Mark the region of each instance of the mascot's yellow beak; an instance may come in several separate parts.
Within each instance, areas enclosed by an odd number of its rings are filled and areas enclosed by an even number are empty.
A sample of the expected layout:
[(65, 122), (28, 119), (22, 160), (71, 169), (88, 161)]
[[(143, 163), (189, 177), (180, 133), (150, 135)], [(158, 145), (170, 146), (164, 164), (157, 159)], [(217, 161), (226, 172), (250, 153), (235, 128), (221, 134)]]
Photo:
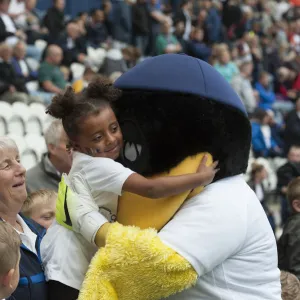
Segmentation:
[[(181, 194), (167, 198), (153, 199), (146, 198), (138, 195), (125, 192), (123, 194), (119, 199), (117, 221), (124, 225), (134, 225), (140, 227), (142, 230), (150, 227), (159, 230), (171, 219), (183, 203), (186, 200), (199, 193), (203, 190), (203, 186), (199, 188), (185, 192)], [(211, 155), (207, 153), (201, 153), (195, 156), (187, 158), (174, 168), (168, 173), (157, 175), (157, 177), (166, 176), (174, 176), (187, 174), (196, 172), (201, 161), (204, 155), (208, 155), (207, 165), (212, 165), (213, 159)]]

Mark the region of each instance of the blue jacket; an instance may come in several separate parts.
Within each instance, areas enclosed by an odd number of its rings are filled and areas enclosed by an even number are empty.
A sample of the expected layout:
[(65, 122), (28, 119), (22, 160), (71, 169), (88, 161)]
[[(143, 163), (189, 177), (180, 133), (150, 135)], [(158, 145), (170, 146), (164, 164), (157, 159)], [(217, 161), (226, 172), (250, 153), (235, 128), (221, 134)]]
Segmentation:
[(37, 79), (38, 72), (36, 71), (32, 71), (26, 61), (25, 62), (28, 68), (29, 72), (29, 76), (26, 78), (23, 76), (21, 67), (18, 60), (14, 57), (11, 59), (11, 63), (15, 72), (17, 76), (25, 79), (26, 81), (35, 80)]
[(20, 277), (19, 284), (16, 290), (12, 295), (15, 299), (20, 300), (47, 300), (48, 294), (47, 285), (44, 274), (41, 258), (40, 251), (40, 247), (41, 241), (46, 232), (44, 228), (32, 220), (28, 219), (23, 216), (21, 216), (31, 230), (37, 235), (36, 246), (37, 255), (29, 250), (26, 246), (22, 244), (20, 250), (21, 254), (20, 267)]
[(255, 122), (251, 122), (252, 130), (252, 144), (254, 153), (264, 157), (267, 157), (269, 153), (270, 149), (274, 149), (277, 145), (277, 144), (273, 137), (271, 135), (271, 148), (269, 149), (267, 148), (263, 134), (261, 130), (261, 126), (260, 124)]
[(222, 23), (221, 18), (218, 12), (215, 8), (211, 8), (208, 13), (205, 23), (207, 29), (207, 33), (209, 42), (214, 43), (218, 42), (221, 40), (222, 30)]
[(259, 107), (266, 110), (268, 109), (272, 109), (272, 107), (276, 99), (276, 97), (273, 91), (265, 89), (260, 83), (256, 83), (255, 85), (255, 89), (258, 91), (260, 98), (260, 100)]

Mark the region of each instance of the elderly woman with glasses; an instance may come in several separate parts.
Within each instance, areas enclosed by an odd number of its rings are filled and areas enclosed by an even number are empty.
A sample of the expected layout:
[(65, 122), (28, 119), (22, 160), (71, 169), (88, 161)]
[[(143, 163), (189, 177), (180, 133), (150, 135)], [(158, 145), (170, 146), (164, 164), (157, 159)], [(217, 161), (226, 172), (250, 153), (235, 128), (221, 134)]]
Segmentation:
[(45, 233), (45, 229), (33, 221), (19, 214), (23, 204), (27, 197), (25, 181), (25, 175), (26, 171), (20, 162), (20, 157), (18, 148), (14, 141), (6, 137), (0, 137), (0, 219), (8, 223), (13, 226), (20, 236), (22, 242), (20, 252), (21, 252), (20, 265), (20, 278), (18, 286), (16, 290), (13, 294), (13, 299), (24, 300), (47, 300), (47, 289), (40, 254), (40, 242)]

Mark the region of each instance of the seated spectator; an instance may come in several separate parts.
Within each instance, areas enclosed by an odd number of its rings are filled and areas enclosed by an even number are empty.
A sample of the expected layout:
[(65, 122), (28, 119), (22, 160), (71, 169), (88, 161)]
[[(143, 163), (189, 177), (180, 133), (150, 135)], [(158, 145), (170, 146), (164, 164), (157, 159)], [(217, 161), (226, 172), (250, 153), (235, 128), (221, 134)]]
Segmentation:
[(193, 56), (208, 62), (210, 57), (212, 53), (212, 49), (206, 45), (203, 41), (204, 36), (204, 32), (203, 29), (199, 28), (194, 28), (191, 33), (189, 46), (189, 50), (192, 57)]
[(89, 20), (89, 14), (86, 12), (80, 12), (77, 17), (75, 21), (77, 25), (78, 25), (80, 30), (80, 34), (83, 36), (86, 36), (87, 33), (86, 28), (88, 26)]
[(289, 183), (295, 178), (300, 176), (300, 146), (292, 146), (289, 151), (287, 156), (288, 162), (282, 166), (277, 170), (277, 189), (280, 194), (281, 214), (281, 221), (284, 225), (290, 214), (288, 205), (286, 197), (287, 195), (287, 188)]
[(40, 25), (40, 20), (38, 15), (35, 10), (37, 0), (27, 0), (25, 1), (26, 9), (26, 23), (23, 29), (27, 36), (27, 43), (30, 44), (34, 44), (36, 40), (40, 39), (44, 40), (48, 40), (48, 34), (49, 32), (47, 28)]
[(180, 8), (176, 13), (174, 17), (174, 22), (176, 22), (180, 21), (184, 22), (184, 34), (183, 36), (184, 40), (188, 40), (190, 36), (192, 29), (192, 15), (191, 17), (192, 4), (193, 4), (191, 0), (182, 0), (180, 4)]
[(104, 61), (100, 69), (99, 68), (99, 73), (107, 77), (111, 76), (111, 74), (115, 72), (119, 72), (123, 73), (129, 69), (127, 68), (133, 67), (138, 59), (140, 55), (140, 54), (136, 48), (132, 47), (128, 46), (130, 47), (123, 48), (122, 50), (112, 49), (108, 52)]
[(251, 122), (252, 130), (252, 142), (253, 150), (255, 157), (266, 157), (264, 158), (272, 157), (281, 156), (283, 151), (277, 144), (272, 135), (271, 129), (269, 125), (270, 117), (266, 111), (259, 109), (257, 109), (254, 114)]
[(280, 280), (281, 280), (282, 292), (282, 300), (300, 300), (300, 283), (297, 277), (294, 275), (290, 273), (285, 271), (281, 271)]
[(287, 192), (287, 196), (289, 203), (290, 208), (292, 212), (292, 216), (288, 219), (283, 229), (283, 232), (278, 242), (278, 265), (281, 270), (289, 272), (295, 275), (299, 280), (300, 276), (300, 265), (299, 254), (300, 241), (299, 237), (300, 231), (300, 178), (298, 177), (291, 182), (288, 187)]
[(286, 152), (293, 145), (300, 145), (300, 96), (298, 93), (298, 97), (296, 102), (295, 109), (293, 110), (287, 115), (286, 120), (286, 126), (284, 136), (284, 140), (286, 148)]
[(19, 276), (20, 252), (21, 241), (20, 237), (14, 228), (8, 223), (1, 221), (0, 224), (0, 287), (0, 298), (2, 299), (13, 300), (14, 298), (10, 297), (17, 287), (19, 281), (20, 275)]
[(268, 174), (264, 166), (260, 164), (254, 163), (253, 163), (251, 168), (251, 172), (250, 179), (248, 182), (248, 184), (250, 187), (255, 193), (258, 199), (261, 203), (265, 211), (271, 226), (273, 230), (274, 233), (275, 231), (275, 226), (276, 228), (274, 217), (270, 210), (269, 209), (266, 202), (266, 195), (263, 183), (263, 181), (267, 179), (268, 178)]
[(52, 190), (39, 190), (30, 194), (29, 194), (27, 198), (22, 207), (21, 213), (28, 218), (33, 220), (42, 226), (46, 229), (50, 227), (55, 218), (57, 193)]
[(150, 15), (149, 17), (148, 5), (146, 1), (144, 0), (137, 0), (137, 2), (132, 8), (132, 25), (134, 42), (135, 46), (139, 49), (143, 56), (145, 54), (149, 41), (149, 35), (151, 30)]
[(258, 92), (259, 94), (259, 107), (266, 110), (268, 109), (272, 109), (276, 99), (275, 93), (273, 91), (270, 86), (270, 75), (266, 72), (261, 72), (259, 76), (259, 81), (255, 84), (255, 88)]
[(97, 74), (90, 68), (86, 68), (83, 75), (81, 79), (76, 80), (73, 84), (73, 86), (75, 93), (79, 93), (80, 92), (87, 87), (90, 82), (94, 79)]
[(270, 125), (272, 135), (276, 143), (279, 147), (279, 148), (284, 149), (285, 147), (284, 140), (283, 142), (283, 137), (285, 126), (285, 124), (276, 122), (274, 112), (270, 110), (267, 110), (267, 112), (269, 116), (269, 127)]
[[(22, 31), (17, 29), (11, 17), (9, 16), (8, 11), (10, 3), (10, 0), (0, 0), (0, 42), (6, 42), (8, 45), (13, 46), (21, 39), (21, 40), (25, 41), (27, 37), (25, 33)], [(39, 61), (43, 52), (40, 49), (33, 45), (28, 45), (26, 49), (27, 49), (26, 55), (27, 57), (31, 57)]]
[(50, 103), (50, 102), (55, 93), (62, 93), (66, 86), (66, 82), (64, 76), (59, 67), (63, 58), (63, 52), (61, 48), (55, 45), (50, 45), (47, 49), (45, 59), (41, 64), (38, 73), (38, 78), (41, 89), (46, 92), (44, 96), (46, 102)]
[(45, 133), (45, 140), (48, 152), (44, 154), (41, 161), (27, 172), (26, 177), (27, 189), (30, 193), (34, 192), (38, 190), (45, 189), (56, 191), (58, 190), (58, 185), (61, 179), (61, 173), (68, 173), (71, 167), (72, 160), (72, 156), (67, 150), (68, 140), (66, 135), (63, 129), (61, 121), (54, 120), (51, 124)]
[(27, 103), (35, 102), (39, 102), (42, 100), (38, 97), (29, 95), (26, 87), (24, 78), (18, 77), (14, 70), (13, 66), (11, 63), (12, 54), (12, 50), (9, 45), (4, 44), (0, 44), (0, 60), (1, 58), (0, 65), (0, 99), (4, 101), (12, 103), (16, 101)]
[(25, 169), (20, 163), (20, 155), (17, 147), (14, 141), (6, 137), (0, 139), (0, 146), (1, 150), (0, 155), (0, 218), (10, 224), (20, 236), (22, 243), (20, 249), (21, 255), (19, 272), (20, 274), (20, 279), (18, 287), (12, 294), (12, 299), (25, 300), (48, 300), (48, 290), (41, 262), (40, 249), (40, 244), (46, 230), (32, 220), (19, 215), (23, 204), (27, 197), (25, 181)]
[(26, 49), (26, 45), (24, 42), (20, 41), (15, 45), (14, 50), (14, 54), (11, 62), (15, 72), (18, 77), (23, 79), (25, 83), (34, 80), (36, 80), (38, 75), (37, 71), (32, 71), (25, 59)]
[(174, 31), (173, 33), (176, 38), (180, 44), (184, 53), (188, 53), (188, 55), (190, 51), (189, 50), (188, 44), (189, 41), (184, 40), (183, 36), (185, 31), (184, 22), (182, 21), (178, 21), (173, 25), (175, 26)]
[(55, 43), (60, 35), (60, 34), (64, 32), (65, 28), (65, 21), (64, 12), (65, 4), (65, 0), (53, 0), (53, 6), (49, 8), (43, 20), (42, 25), (47, 28), (47, 29), (49, 33), (49, 38), (48, 42), (51, 43)]
[(217, 62), (214, 66), (217, 71), (218, 71), (230, 84), (233, 78), (233, 77), (239, 73), (239, 71), (235, 63), (231, 61), (231, 59), (230, 54), (228, 50), (222, 49), (217, 55)]
[(161, 29), (161, 34), (158, 35), (156, 39), (156, 54), (158, 55), (168, 53), (177, 53), (181, 51), (182, 49), (180, 44), (176, 38), (171, 32), (171, 23), (167, 21), (162, 24)]
[(85, 40), (81, 37), (80, 33), (80, 29), (78, 25), (74, 22), (70, 22), (66, 28), (66, 33), (62, 34), (58, 39), (56, 44), (63, 50), (63, 57), (62, 64), (68, 67), (75, 62), (84, 64), (87, 58), (87, 46)]
[(100, 47), (102, 43), (106, 42), (106, 41), (108, 37), (108, 32), (105, 23), (105, 18), (104, 13), (101, 9), (96, 9), (92, 11), (91, 16), (91, 21), (89, 25), (87, 27), (87, 37), (89, 45), (95, 48), (99, 48)]
[(280, 67), (277, 72), (278, 86), (277, 85), (278, 93), (281, 95), (285, 98), (289, 99), (293, 101), (296, 101), (297, 96), (300, 91), (300, 74), (298, 74), (295, 70), (286, 68), (287, 67)]
[(240, 72), (239, 74), (233, 77), (231, 84), (233, 88), (240, 97), (244, 104), (248, 113), (251, 114), (253, 113), (257, 106), (257, 100), (255, 96), (255, 93), (252, 87), (251, 82), (251, 76), (253, 69), (253, 64), (250, 62), (245, 62), (241, 64), (239, 68)]

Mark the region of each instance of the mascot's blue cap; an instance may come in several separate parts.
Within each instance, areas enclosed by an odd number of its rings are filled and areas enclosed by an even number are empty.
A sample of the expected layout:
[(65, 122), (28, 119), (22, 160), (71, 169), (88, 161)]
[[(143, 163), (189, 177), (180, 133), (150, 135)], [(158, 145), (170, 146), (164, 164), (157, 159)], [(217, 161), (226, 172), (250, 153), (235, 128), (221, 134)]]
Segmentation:
[(115, 87), (124, 90), (129, 89), (155, 91), (159, 91), (176, 92), (192, 94), (211, 99), (237, 109), (245, 115), (248, 115), (241, 100), (221, 74), (210, 65), (199, 59), (183, 54), (165, 54), (149, 58), (140, 63), (121, 76), (115, 83)]

